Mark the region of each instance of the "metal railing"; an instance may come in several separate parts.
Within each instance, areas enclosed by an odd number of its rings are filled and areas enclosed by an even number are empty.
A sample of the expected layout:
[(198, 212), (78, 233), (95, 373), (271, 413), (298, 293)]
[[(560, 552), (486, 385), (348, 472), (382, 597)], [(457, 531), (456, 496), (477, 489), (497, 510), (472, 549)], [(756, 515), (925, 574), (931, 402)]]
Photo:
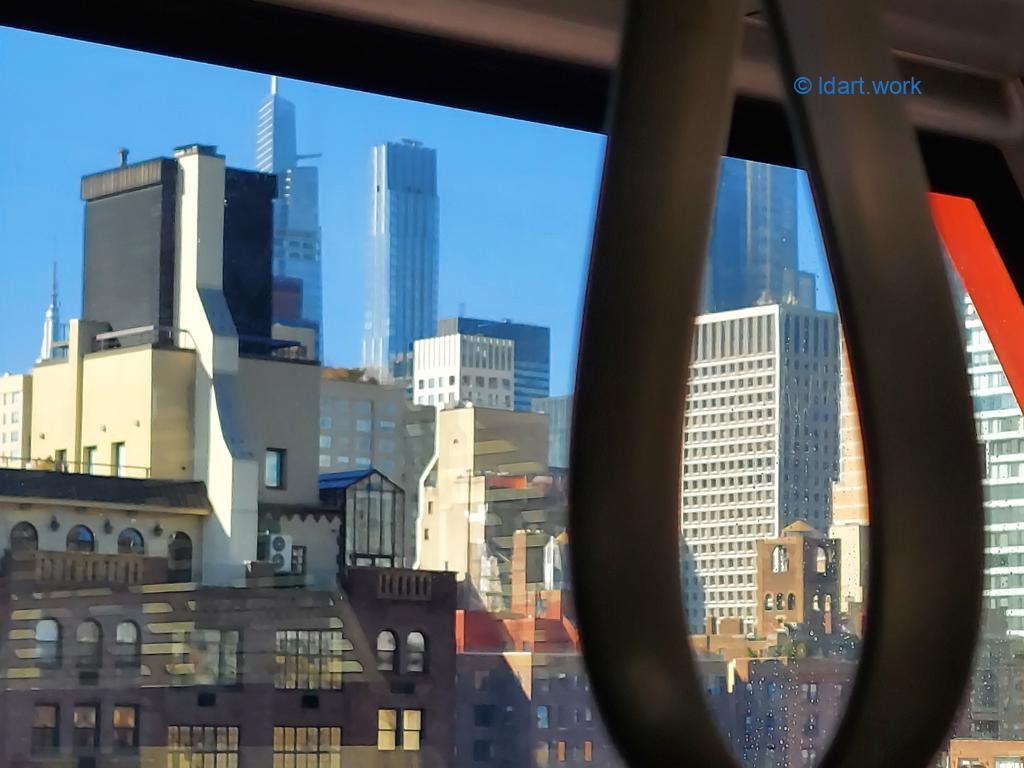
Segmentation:
[(96, 462), (73, 461), (64, 459), (29, 457), (0, 456), (0, 469), (13, 469), (62, 472), (72, 474), (84, 474), (102, 476), (111, 476), (135, 479), (148, 479), (151, 475), (150, 467), (135, 465), (118, 464), (119, 465)]

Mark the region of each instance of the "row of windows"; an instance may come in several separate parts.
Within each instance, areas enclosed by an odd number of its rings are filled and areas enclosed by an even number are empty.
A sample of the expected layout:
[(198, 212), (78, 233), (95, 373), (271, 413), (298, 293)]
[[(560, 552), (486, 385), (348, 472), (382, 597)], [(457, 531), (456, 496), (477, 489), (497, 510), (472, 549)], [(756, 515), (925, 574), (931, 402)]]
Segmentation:
[[(276, 633), (275, 644), (276, 664), (275, 687), (279, 689), (317, 690), (342, 688), (342, 657), (350, 646), (338, 630), (283, 630)], [(186, 650), (180, 653), (180, 661), (189, 660), (193, 667), (192, 684), (235, 684), (238, 680), (238, 660), (241, 644), (241, 633), (237, 630), (195, 629), (186, 636), (182, 633), (174, 637), (175, 645)], [(403, 650), (394, 631), (384, 630), (378, 634), (376, 644), (376, 665), (378, 670), (418, 674), (427, 672), (427, 638), (420, 630), (408, 633)], [(63, 644), (62, 627), (56, 619), (46, 618), (37, 622), (34, 632), (37, 662), (40, 667), (56, 668), (63, 664)], [(76, 647), (74, 657), (79, 668), (99, 670), (103, 661), (103, 630), (97, 621), (89, 619), (79, 623), (75, 633)], [(141, 634), (137, 624), (124, 620), (116, 626), (114, 655), (116, 667), (138, 669), (141, 657)]]
[[(371, 418), (360, 418), (355, 420), (355, 430), (361, 432), (373, 432), (373, 423)], [(394, 432), (396, 425), (394, 420), (378, 420), (377, 427), (380, 431), (389, 432)], [(333, 429), (334, 419), (330, 416), (321, 416), (319, 420), (319, 425), (321, 429)]]
[(0, 399), (0, 403), (5, 406), (10, 405), (18, 405), (21, 401), (21, 392), (15, 391), (16, 392), (3, 393)]
[(397, 413), (397, 406), (395, 402), (387, 401), (376, 402), (365, 400), (352, 401), (342, 398), (328, 400), (322, 405), (321, 412), (329, 408), (339, 411), (347, 411), (356, 416), (371, 417), (375, 404), (380, 415), (394, 417)]
[[(499, 377), (486, 377), (486, 384), (484, 376), (478, 376), (462, 375), (461, 378), (462, 385), (467, 386), (474, 384), (478, 387), (488, 387), (492, 389), (497, 389), (499, 385)], [(442, 387), (446, 386), (443, 377), (419, 379), (416, 387), (421, 390), (425, 388), (432, 389), (436, 387)], [(511, 390), (511, 380), (508, 378), (500, 378), (501, 389)], [(448, 378), (447, 386), (454, 386), (456, 383), (456, 375), (449, 375)]]
[[(38, 704), (34, 707), (30, 739), (31, 751), (35, 754), (45, 754), (60, 749), (60, 707), (56, 704)], [(92, 703), (74, 704), (72, 719), (72, 745), (76, 751), (95, 751), (100, 745), (100, 709), (98, 704)], [(113, 730), (113, 749), (120, 751), (134, 751), (139, 747), (138, 733), (139, 717), (136, 705), (114, 705), (111, 714)]]
[(543, 742), (538, 745), (536, 755), (536, 761), (539, 766), (546, 766), (552, 762), (563, 763), (569, 760), (576, 762), (592, 762), (594, 753), (593, 741), (585, 740), (582, 744), (569, 747), (565, 741)]
[(695, 398), (687, 402), (687, 411), (734, 408), (740, 405), (754, 405), (771, 404), (775, 402), (775, 393), (771, 390), (762, 392), (737, 394), (699, 398)]
[[(34, 552), (38, 550), (39, 543), (38, 530), (30, 523), (22, 520), (13, 527), (10, 534), (10, 550), (15, 553)], [(192, 545), (190, 537), (181, 531), (171, 535), (168, 550), (168, 557), (171, 562), (171, 570), (190, 567), (192, 555)], [(65, 540), (66, 552), (95, 553), (97, 548), (96, 536), (88, 526), (78, 524), (70, 529)], [(117, 539), (117, 554), (146, 555), (145, 540), (141, 532), (134, 528), (126, 528), (119, 533)], [(160, 535), (161, 531), (155, 531), (156, 535)]]
[[(370, 458), (365, 456), (357, 456), (354, 462), (357, 467), (367, 468), (373, 465)], [(319, 454), (319, 468), (327, 468), (332, 466), (331, 456), (328, 454)], [(394, 468), (394, 462), (386, 459), (378, 462), (378, 467), (382, 472), (386, 472)], [(352, 463), (350, 456), (346, 455), (336, 455), (333, 464), (343, 465)]]
[[(395, 440), (391, 438), (381, 438), (374, 441), (369, 437), (360, 436), (354, 440), (354, 447), (360, 451), (369, 451), (374, 450), (380, 453), (393, 453), (395, 449)], [(319, 448), (324, 449), (348, 447), (352, 444), (350, 438), (343, 436), (336, 437), (322, 434), (319, 438)]]

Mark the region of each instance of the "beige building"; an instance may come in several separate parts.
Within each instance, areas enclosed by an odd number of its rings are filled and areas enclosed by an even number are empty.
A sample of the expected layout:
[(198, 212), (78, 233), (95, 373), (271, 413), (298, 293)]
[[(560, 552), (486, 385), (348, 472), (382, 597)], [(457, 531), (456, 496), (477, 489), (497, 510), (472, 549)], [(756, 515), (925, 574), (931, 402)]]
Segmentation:
[[(513, 530), (538, 527), (550, 517), (549, 503), (551, 484), (547, 462), (547, 419), (543, 414), (479, 408), (469, 405), (438, 411), (436, 453), (425, 474), (420, 494), (420, 510), (417, 534), (418, 568), (453, 571), (466, 583), (466, 603), (501, 609), (512, 599), (506, 587), (511, 571)], [(504, 525), (503, 516), (514, 515), (516, 524)]]
[(31, 376), (4, 374), (0, 379), (0, 468), (21, 468), (31, 465), (30, 447), (32, 383)]
[(208, 584), (234, 584), (243, 578), (247, 562), (256, 559), (259, 505), (315, 505), (319, 503), (316, 443), (320, 366), (269, 350), (265, 354), (241, 353), (239, 339), (223, 288), (224, 260), (225, 160), (206, 148), (193, 146), (180, 149), (175, 156), (178, 174), (176, 209), (177, 233), (172, 328), (145, 327), (112, 332), (102, 319), (71, 320), (64, 351), (33, 369), (32, 425), (29, 452), (49, 467), (88, 474), (168, 480), (193, 480), (205, 483), (211, 509), (202, 526), (202, 559), (195, 572)]
[(840, 333), (840, 449), (839, 476), (832, 489), (833, 520), (828, 534), (841, 542), (840, 587), (840, 610), (844, 613), (855, 613), (861, 611), (864, 603), (868, 572), (868, 536), (869, 514), (863, 445), (851, 365), (844, 338)]

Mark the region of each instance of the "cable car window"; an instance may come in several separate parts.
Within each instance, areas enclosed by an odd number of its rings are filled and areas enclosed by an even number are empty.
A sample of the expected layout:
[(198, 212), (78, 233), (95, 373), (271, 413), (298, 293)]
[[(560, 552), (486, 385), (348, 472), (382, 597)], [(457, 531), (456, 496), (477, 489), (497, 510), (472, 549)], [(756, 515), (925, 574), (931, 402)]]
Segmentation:
[[(78, 661), (68, 706), (90, 707), (114, 687), (137, 727), (154, 719), (174, 724), (148, 729), (147, 743), (171, 754), (215, 754), (241, 765), (267, 752), (320, 754), (335, 766), (344, 747), (428, 753), (430, 764), (547, 765), (564, 762), (622, 765), (591, 696), (574, 610), (567, 495), (576, 334), (605, 143), (604, 136), (0, 27), (0, 99), (17, 119), (0, 124), (0, 253), (35, 255), (5, 263), (0, 319), (7, 331), (0, 359), (0, 471), (15, 476), (0, 586), (3, 680), (0, 764), (29, 751), (14, 727), (45, 706), (62, 664), (60, 627), (77, 627)], [(744, 159), (722, 159), (701, 298), (692, 347), (680, 457), (679, 573), (685, 618), (705, 691), (724, 736), (745, 766), (809, 765), (826, 752), (852, 687), (866, 628), (869, 509), (854, 381), (807, 176), (801, 170)], [(959, 305), (984, 467), (988, 530), (984, 630), (975, 676), (946, 754), (952, 765), (989, 756), (969, 745), (1019, 740), (1024, 647), (1024, 372), (1015, 338), (1021, 303), (970, 200), (935, 196), (932, 209), (950, 261), (951, 293)], [(195, 688), (171, 714), (157, 697), (131, 697), (142, 688)], [(252, 707), (209, 725), (212, 708), (244, 688)], [(198, 674), (211, 654), (211, 636), (231, 674)], [(149, 459), (127, 477), (116, 471), (126, 452)], [(77, 470), (64, 456), (112, 455)], [(640, 389), (653, 372), (622, 370)], [(391, 724), (363, 743), (383, 711)], [(635, 524), (643, 509), (623, 509), (622, 525)], [(643, 270), (644, 254), (623, 254)]]

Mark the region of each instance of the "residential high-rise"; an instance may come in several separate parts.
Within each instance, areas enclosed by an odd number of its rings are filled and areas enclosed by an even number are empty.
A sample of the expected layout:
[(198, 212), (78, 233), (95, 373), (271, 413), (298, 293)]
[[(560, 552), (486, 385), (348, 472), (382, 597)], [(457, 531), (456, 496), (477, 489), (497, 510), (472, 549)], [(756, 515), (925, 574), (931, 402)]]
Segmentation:
[(984, 598), (987, 609), (1005, 614), (1008, 634), (1024, 637), (1024, 486), (1024, 418), (988, 335), (970, 297), (965, 295), (964, 306), (968, 367), (977, 431), (984, 461), (983, 492), (986, 529)]
[(545, 413), (548, 417), (549, 455), (549, 466), (565, 469), (569, 467), (569, 446), (573, 401), (572, 394), (563, 396), (539, 398), (533, 400), (531, 411)]
[(513, 340), (515, 347), (514, 409), (518, 411), (530, 411), (533, 399), (547, 397), (550, 392), (550, 330), (546, 327), (520, 323), (514, 323), (510, 320), (493, 321), (459, 316), (439, 320), (437, 334), (441, 336), (458, 333)]
[(435, 335), (438, 307), (439, 236), (439, 206), (436, 150), (425, 147), (418, 141), (407, 139), (375, 146), (372, 150), (372, 170), (371, 243), (368, 253), (366, 307), (361, 365), (380, 381), (405, 380), (411, 375), (410, 357), (413, 341)]
[[(312, 356), (318, 360), (322, 354), (322, 330), (323, 326), (321, 229), (319, 223), (319, 188), (318, 167), (298, 165), (300, 161), (318, 156), (297, 154), (295, 105), (279, 95), (277, 78), (272, 76), (270, 93), (259, 107), (257, 127), (257, 171), (276, 174), (278, 181), (278, 196), (274, 204), (273, 273), (275, 285), (273, 321), (293, 325), (302, 325), (313, 330), (315, 337), (315, 349)], [(297, 304), (299, 311), (297, 317), (291, 304)], [(290, 290), (282, 290), (280, 286), (287, 286)]]
[(513, 392), (515, 343), (509, 340), (484, 336), (454, 333), (418, 340), (414, 344), (412, 388), (412, 402), (421, 405), (452, 406), (464, 402), (504, 410), (513, 410)]
[(682, 496), (682, 526), (684, 538), (683, 578), (689, 626), (699, 633), (707, 617), (739, 617), (752, 629), (757, 613), (755, 542), (779, 536), (785, 527), (801, 519), (820, 531), (831, 523), (831, 486), (837, 471), (839, 365), (837, 316), (789, 306), (768, 305), (697, 317), (695, 328), (685, 415)]
[(801, 271), (798, 266), (797, 219), (798, 170), (724, 157), (721, 167), (704, 290), (704, 305), (706, 313), (733, 310), (760, 304), (793, 304), (813, 309), (815, 305), (815, 277), (813, 273)]

